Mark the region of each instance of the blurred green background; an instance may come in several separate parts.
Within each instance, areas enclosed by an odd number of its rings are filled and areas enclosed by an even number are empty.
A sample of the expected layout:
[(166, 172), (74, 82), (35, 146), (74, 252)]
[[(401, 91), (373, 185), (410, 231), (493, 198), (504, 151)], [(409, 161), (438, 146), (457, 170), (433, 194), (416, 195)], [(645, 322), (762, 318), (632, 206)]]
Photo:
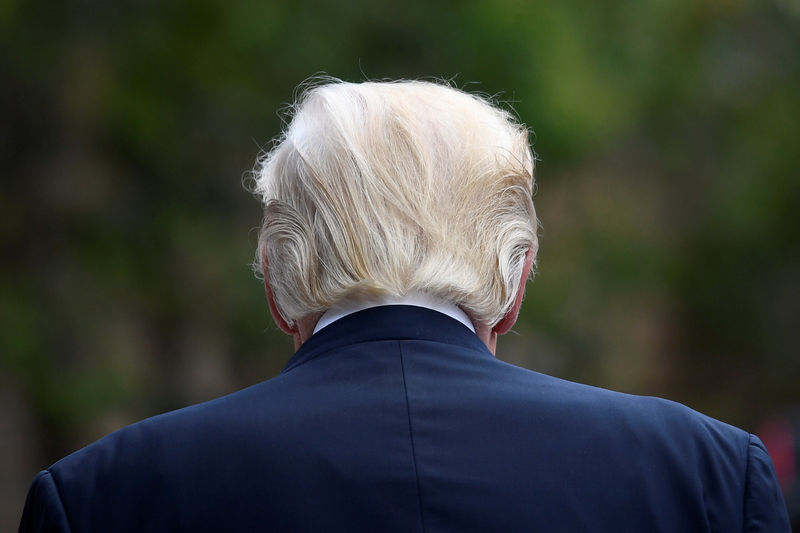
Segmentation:
[(634, 393), (665, 396), (754, 432), (769, 417), (792, 410), (800, 403), (800, 223), (800, 3), (794, 0), (477, 1), (193, 1), (46, 2), (4, 0), (0, 4), (0, 154), (3, 175), (0, 224), (0, 530), (16, 528), (27, 486), (37, 471), (70, 451), (137, 419), (221, 395), (274, 376), (292, 353), (291, 343), (271, 324), (262, 288), (250, 271), (261, 207), (241, 186), (259, 153), (281, 129), (276, 110), (291, 100), (295, 85), (320, 71), (348, 80), (444, 76), (463, 89), (495, 95), (535, 131), (533, 146), (539, 157), (535, 203), (543, 224), (538, 278), (530, 286), (516, 331), (500, 340), (500, 358), (564, 378)]

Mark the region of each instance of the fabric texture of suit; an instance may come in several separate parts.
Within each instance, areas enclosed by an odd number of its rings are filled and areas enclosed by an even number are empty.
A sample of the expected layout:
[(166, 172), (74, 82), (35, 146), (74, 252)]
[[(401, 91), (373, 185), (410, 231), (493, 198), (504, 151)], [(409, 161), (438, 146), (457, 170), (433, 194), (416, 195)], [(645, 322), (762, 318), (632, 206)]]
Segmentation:
[(227, 396), (139, 422), (114, 433), (66, 457), (36, 477), (26, 503), (20, 531), (395, 531), (690, 532), (789, 531), (788, 519), (769, 456), (757, 437), (667, 400), (633, 396), (569, 382), (509, 365), (494, 358), (477, 336), (455, 320), (426, 308), (388, 306), (363, 310), (335, 322), (310, 338), (275, 378)]

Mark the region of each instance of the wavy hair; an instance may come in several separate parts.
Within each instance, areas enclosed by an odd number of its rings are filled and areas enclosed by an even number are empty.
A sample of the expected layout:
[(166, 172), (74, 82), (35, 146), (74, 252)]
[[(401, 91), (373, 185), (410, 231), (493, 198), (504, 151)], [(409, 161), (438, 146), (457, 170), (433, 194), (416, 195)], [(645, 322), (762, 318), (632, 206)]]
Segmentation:
[(416, 81), (350, 83), (329, 79), (300, 93), (281, 136), (274, 141), (273, 148), (260, 157), (255, 171), (255, 192), (265, 207), (254, 269), (266, 272), (278, 311), (290, 326), (305, 315), (322, 312), (342, 300), (399, 297), (415, 291), (453, 302), (479, 323), (494, 325), (509, 311), (516, 297), (527, 249), (538, 250), (537, 223), (532, 197), (534, 157), (528, 142), (528, 130), (509, 114), (486, 99), (439, 83)]

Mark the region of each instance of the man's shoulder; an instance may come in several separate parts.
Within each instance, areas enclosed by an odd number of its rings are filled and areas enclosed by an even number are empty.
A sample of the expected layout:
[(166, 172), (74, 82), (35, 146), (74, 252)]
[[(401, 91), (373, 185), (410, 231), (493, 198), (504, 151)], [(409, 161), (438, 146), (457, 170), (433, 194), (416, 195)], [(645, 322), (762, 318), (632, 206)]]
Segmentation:
[[(38, 475), (33, 485), (52, 489), (63, 507), (73, 529), (90, 530), (98, 524), (131, 522), (128, 530), (159, 529), (148, 521), (173, 516), (169, 510), (179, 498), (191, 499), (199, 487), (220, 489), (226, 466), (232, 459), (245, 464), (247, 455), (257, 453), (257, 447), (269, 448), (271, 434), (278, 435), (282, 418), (270, 390), (281, 385), (281, 379), (273, 379), (216, 399), (150, 417), (117, 430), (61, 459)], [(258, 455), (260, 461), (280, 460), (281, 453)]]
[(743, 469), (750, 441), (750, 433), (676, 401), (659, 397), (632, 394), (575, 382), (502, 363), (505, 380), (502, 385), (514, 407), (521, 410), (523, 415), (532, 420), (541, 419), (545, 410), (553, 425), (586, 435), (596, 434), (600, 441), (618, 439), (621, 444), (631, 449), (638, 447), (661, 447), (661, 452), (674, 455), (685, 461), (706, 461), (711, 457), (723, 457)]
[[(741, 429), (701, 413), (683, 404), (663, 398), (629, 394), (577, 383), (533, 372), (511, 368), (507, 374), (517, 377), (520, 387), (511, 382), (511, 392), (503, 404), (515, 410), (514, 419), (528, 422), (528, 427), (514, 431), (525, 441), (518, 446), (520, 456), (534, 450), (538, 457), (547, 457), (545, 462), (533, 462), (535, 472), (544, 470), (562, 476), (575, 470), (582, 473), (569, 486), (568, 492), (586, 495), (587, 500), (602, 501), (607, 491), (627, 498), (632, 508), (646, 508), (646, 501), (660, 501), (664, 512), (684, 513), (687, 521), (708, 520), (718, 530), (739, 531), (742, 519), (750, 521), (748, 509), (742, 507), (743, 502), (751, 500), (760, 502), (752, 509), (776, 509), (779, 517), (780, 501), (768, 456), (758, 438)], [(515, 443), (505, 449), (518, 447)]]
[(255, 385), (206, 401), (151, 416), (118, 429), (83, 447), (56, 462), (49, 470), (59, 473), (78, 466), (85, 467), (88, 460), (107, 466), (126, 462), (124, 456), (129, 455), (144, 458), (151, 454), (168, 452), (170, 447), (184, 446), (196, 440), (198, 445), (224, 428), (233, 427), (246, 422), (249, 412), (274, 410), (275, 405), (269, 401), (271, 389), (281, 385), (277, 377)]
[(270, 425), (280, 425), (281, 404), (273, 400), (280, 394), (271, 392), (281, 387), (281, 376), (214, 399), (152, 416), (118, 429), (64, 457), (49, 468), (56, 482), (72, 482), (96, 478), (92, 482), (109, 477), (140, 482), (144, 476), (156, 473), (165, 477), (178, 472), (183, 467), (195, 468), (197, 458), (207, 456), (215, 447), (221, 451), (252, 437), (254, 423), (258, 420), (259, 434), (262, 438), (271, 431)]

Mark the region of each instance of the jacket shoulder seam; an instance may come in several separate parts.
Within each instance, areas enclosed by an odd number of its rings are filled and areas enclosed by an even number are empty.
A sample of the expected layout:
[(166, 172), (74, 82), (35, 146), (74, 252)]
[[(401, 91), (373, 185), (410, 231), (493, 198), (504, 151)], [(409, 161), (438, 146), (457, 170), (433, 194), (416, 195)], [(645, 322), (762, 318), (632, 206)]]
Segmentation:
[(67, 528), (68, 533), (72, 531), (68, 514), (66, 510), (56, 478), (53, 472), (49, 469), (43, 471), (43, 475), (49, 476), (51, 482), (60, 507), (60, 511), (63, 516), (68, 529)]

